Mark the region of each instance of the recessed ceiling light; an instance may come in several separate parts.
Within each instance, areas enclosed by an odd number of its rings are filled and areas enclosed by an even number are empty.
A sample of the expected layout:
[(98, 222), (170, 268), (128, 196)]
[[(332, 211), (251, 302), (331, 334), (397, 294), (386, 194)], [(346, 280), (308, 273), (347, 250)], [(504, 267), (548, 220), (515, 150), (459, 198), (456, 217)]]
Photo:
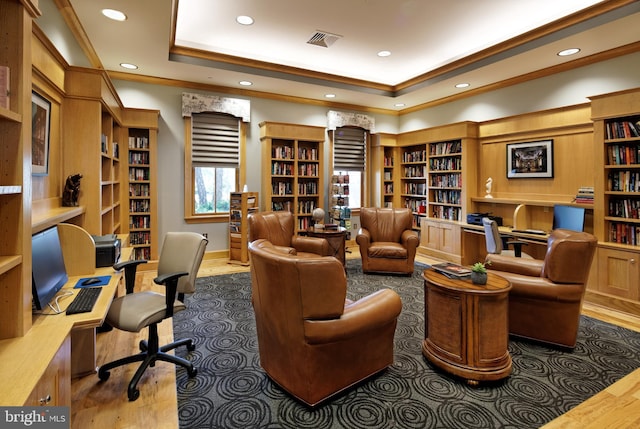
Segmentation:
[(325, 98), (334, 98), (337, 96), (334, 94), (325, 94)]
[(113, 20), (119, 21), (123, 21), (127, 19), (127, 16), (122, 12), (117, 10), (111, 9), (104, 9), (101, 11), (104, 16)]
[(391, 52), (386, 50), (381, 50), (383, 51), (380, 51), (376, 54), (380, 57), (387, 57), (391, 55)]
[(134, 64), (126, 63), (120, 63), (120, 66), (127, 69), (133, 70), (138, 69), (138, 66)]
[(398, 107), (404, 107), (405, 105), (405, 103), (397, 103), (393, 106)]
[(456, 88), (466, 88), (470, 86), (470, 84), (468, 83), (460, 83), (455, 85)]
[(239, 24), (244, 25), (252, 25), (254, 22), (253, 18), (249, 17), (251, 16), (239, 15), (241, 16), (237, 16), (236, 20)]
[(251, 86), (252, 84), (252, 82), (250, 81), (242, 80), (244, 81), (240, 81), (239, 84), (243, 86)]
[(581, 51), (580, 50), (579, 48), (571, 48), (558, 52), (557, 55), (560, 56), (566, 56), (573, 55)]

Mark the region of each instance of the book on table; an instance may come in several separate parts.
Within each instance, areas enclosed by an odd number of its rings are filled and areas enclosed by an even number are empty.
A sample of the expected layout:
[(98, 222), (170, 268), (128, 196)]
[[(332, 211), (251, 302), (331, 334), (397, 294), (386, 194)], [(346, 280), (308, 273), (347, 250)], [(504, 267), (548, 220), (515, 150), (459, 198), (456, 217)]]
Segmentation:
[(444, 263), (433, 264), (432, 267), (435, 270), (445, 275), (449, 276), (453, 276), (459, 278), (467, 277), (471, 275), (471, 271), (470, 269), (454, 263), (446, 262)]

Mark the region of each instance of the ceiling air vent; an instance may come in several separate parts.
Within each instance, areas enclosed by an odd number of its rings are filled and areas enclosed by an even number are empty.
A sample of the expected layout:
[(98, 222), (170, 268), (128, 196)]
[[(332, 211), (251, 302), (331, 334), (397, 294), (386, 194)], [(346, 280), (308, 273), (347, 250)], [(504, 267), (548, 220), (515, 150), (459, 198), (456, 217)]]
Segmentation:
[(339, 39), (343, 37), (342, 36), (321, 31), (317, 30), (315, 34), (306, 42), (309, 44), (314, 45), (322, 47), (329, 47)]

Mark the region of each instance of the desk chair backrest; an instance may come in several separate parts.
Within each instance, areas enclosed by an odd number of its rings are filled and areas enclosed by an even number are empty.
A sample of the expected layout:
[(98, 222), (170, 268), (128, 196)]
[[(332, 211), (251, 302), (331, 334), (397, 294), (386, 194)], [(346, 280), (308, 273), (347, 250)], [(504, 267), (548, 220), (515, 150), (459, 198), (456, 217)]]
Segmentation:
[(482, 220), (484, 228), (485, 233), (486, 249), (488, 253), (493, 254), (501, 254), (503, 250), (503, 246), (502, 239), (500, 235), (498, 227), (497, 222), (484, 216)]
[(188, 272), (189, 274), (180, 278), (178, 282), (177, 292), (180, 294), (189, 294), (195, 292), (195, 284), (199, 267), (201, 263), (206, 247), (207, 242), (202, 235), (194, 232), (168, 232), (165, 236), (158, 264), (158, 276), (171, 273), (180, 272)]

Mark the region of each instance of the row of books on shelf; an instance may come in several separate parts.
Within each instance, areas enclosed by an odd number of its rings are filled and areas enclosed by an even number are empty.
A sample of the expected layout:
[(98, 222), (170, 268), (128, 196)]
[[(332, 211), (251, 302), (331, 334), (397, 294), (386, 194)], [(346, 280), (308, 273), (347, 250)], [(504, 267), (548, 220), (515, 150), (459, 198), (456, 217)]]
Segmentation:
[(287, 181), (277, 181), (272, 183), (272, 193), (273, 195), (282, 196), (292, 195), (293, 194), (293, 190), (292, 183)]
[(434, 158), (430, 159), (429, 164), (430, 171), (443, 171), (460, 170), (462, 162), (460, 157), (448, 157), (446, 158)]
[(430, 155), (438, 155), (459, 154), (462, 150), (462, 144), (460, 140), (445, 142), (433, 143), (429, 144), (429, 151)]
[(289, 146), (275, 146), (275, 144), (272, 148), (272, 158), (276, 159), (280, 159), (293, 160), (294, 156), (294, 151), (293, 147)]
[(462, 175), (459, 173), (449, 173), (443, 174), (431, 175), (429, 181), (431, 187), (440, 188), (452, 187), (453, 188), (462, 188)]
[(391, 156), (384, 156), (383, 162), (385, 167), (393, 167), (394, 165), (394, 158)]
[(386, 194), (392, 194), (393, 192), (393, 183), (385, 183), (383, 187), (383, 192)]
[(614, 121), (606, 123), (606, 138), (610, 139), (627, 138), (640, 137), (640, 119), (634, 118), (634, 119)]
[(404, 207), (409, 208), (410, 208), (412, 212), (419, 213), (426, 213), (426, 200), (422, 199), (420, 200), (407, 198), (404, 202)]
[(461, 221), (461, 210), (459, 207), (441, 206), (433, 206), (431, 214), (433, 218), (450, 220), (453, 221)]
[(151, 242), (151, 236), (150, 232), (142, 231), (144, 232), (131, 232), (129, 235), (129, 241), (131, 245), (149, 245)]
[(640, 219), (640, 199), (613, 199), (609, 199), (608, 216), (625, 218), (634, 219)]
[(119, 146), (118, 142), (115, 142), (115, 141), (111, 143), (111, 150), (109, 150), (109, 145), (108, 136), (104, 134), (101, 134), (101, 152), (104, 154), (113, 156), (115, 158), (119, 158)]
[(135, 199), (129, 201), (129, 211), (133, 213), (149, 213), (150, 209), (150, 200), (148, 199)]
[(130, 215), (129, 218), (129, 229), (150, 229), (150, 215)]
[(402, 162), (405, 163), (418, 162), (422, 162), (426, 161), (426, 149), (420, 149), (416, 150), (403, 152), (402, 157)]
[(148, 137), (144, 136), (130, 136), (128, 140), (128, 145), (129, 149), (149, 149), (149, 141)]
[(635, 145), (611, 145), (607, 146), (607, 156), (609, 165), (634, 165), (639, 163), (640, 157), (640, 144)]
[(633, 192), (640, 192), (640, 171), (632, 171), (627, 170), (623, 171), (614, 171), (609, 173), (607, 182), (608, 190), (612, 191)]
[(461, 204), (461, 191), (457, 190), (440, 190), (438, 189), (433, 192), (433, 200), (435, 203), (446, 204), (453, 204), (457, 205)]
[(133, 249), (133, 259), (136, 260), (149, 260), (151, 256), (150, 253), (150, 248), (148, 247), (139, 247)]
[(319, 164), (315, 163), (299, 163), (298, 166), (298, 175), (301, 176), (318, 176), (319, 172)]
[(148, 184), (130, 184), (129, 187), (129, 196), (134, 197), (146, 197), (150, 196), (150, 185)]
[(402, 193), (410, 195), (426, 195), (427, 189), (428, 189), (426, 183), (419, 183), (407, 182), (402, 184)]
[(389, 181), (393, 180), (393, 176), (391, 171), (384, 171), (383, 178), (383, 180), (388, 181)]
[(292, 201), (288, 200), (286, 201), (272, 201), (271, 208), (271, 210), (276, 211), (286, 211), (293, 212), (292, 209)]
[(313, 211), (317, 206), (316, 202), (313, 200), (302, 200), (298, 202), (298, 213), (305, 213), (309, 214), (313, 212)]
[(150, 176), (150, 172), (149, 168), (129, 168), (129, 180), (132, 181), (145, 181), (149, 180)]
[(634, 225), (618, 223), (611, 223), (609, 226), (609, 241), (615, 243), (634, 245), (635, 246), (640, 245), (640, 225)]
[(293, 170), (294, 172), (293, 165), (291, 164), (277, 161), (273, 161), (272, 164), (271, 174), (274, 175), (284, 175), (293, 176)]
[(419, 165), (421, 166), (408, 166), (404, 167), (403, 172), (403, 178), (424, 178), (425, 176), (426, 169), (424, 165)]
[(592, 187), (586, 187), (582, 186), (584, 187), (580, 187), (576, 195), (575, 201), (576, 203), (587, 204), (593, 204), (594, 198), (594, 188)]
[(306, 181), (304, 182), (299, 182), (298, 185), (298, 191), (299, 195), (317, 195), (318, 193), (318, 185), (317, 181)]
[(150, 162), (149, 152), (129, 152), (129, 164), (141, 165), (140, 164), (148, 165)]
[(318, 161), (319, 159), (318, 154), (318, 150), (319, 149), (315, 148), (300, 147), (299, 149), (298, 147), (298, 159), (303, 160), (313, 160)]

